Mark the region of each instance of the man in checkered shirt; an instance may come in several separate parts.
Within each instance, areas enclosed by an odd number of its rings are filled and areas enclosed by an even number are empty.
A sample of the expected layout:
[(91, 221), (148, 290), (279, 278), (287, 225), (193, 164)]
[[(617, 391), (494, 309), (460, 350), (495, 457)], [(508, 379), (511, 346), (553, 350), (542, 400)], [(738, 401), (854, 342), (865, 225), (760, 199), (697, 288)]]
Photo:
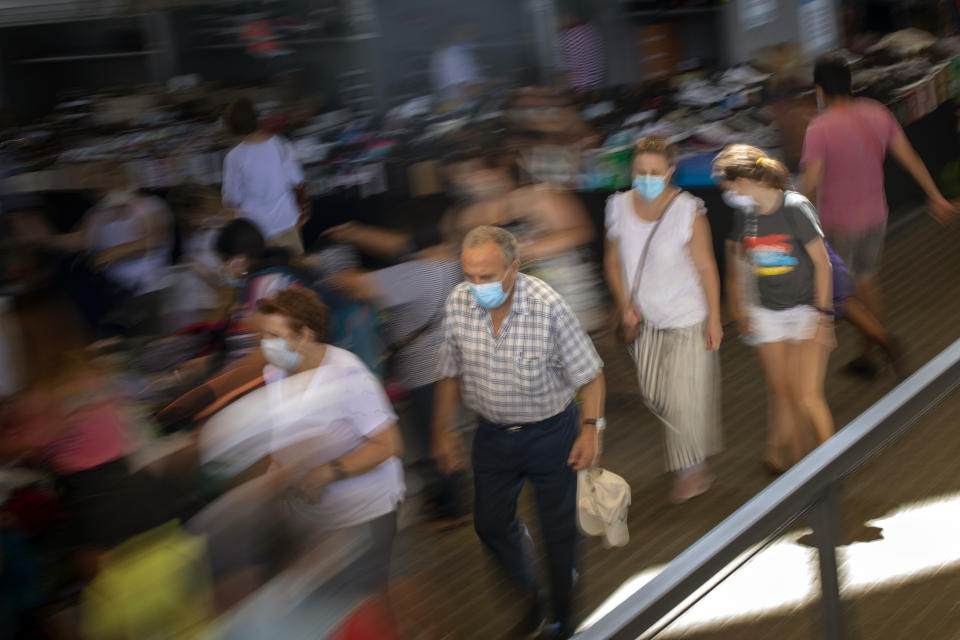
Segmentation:
[[(478, 227), (465, 236), (461, 259), (466, 281), (455, 288), (446, 303), (433, 424), (433, 452), (442, 471), (449, 473), (465, 466), (461, 443), (450, 427), (459, 396), (479, 417), (472, 453), (475, 484), (475, 527), (479, 537), (530, 599), (530, 613), (517, 627), (518, 637), (538, 637), (545, 625), (544, 605), (523, 540), (528, 534), (516, 515), (517, 499), (525, 480), (530, 479), (536, 490), (536, 500), (549, 562), (552, 606), (556, 621), (551, 627), (551, 637), (568, 637), (572, 631), (571, 610), (578, 533), (575, 520), (577, 472), (596, 463), (605, 392), (601, 361), (593, 345), (562, 298), (541, 280), (520, 274), (516, 240), (511, 233), (496, 227)], [(580, 412), (572, 401), (579, 389), (583, 398)]]

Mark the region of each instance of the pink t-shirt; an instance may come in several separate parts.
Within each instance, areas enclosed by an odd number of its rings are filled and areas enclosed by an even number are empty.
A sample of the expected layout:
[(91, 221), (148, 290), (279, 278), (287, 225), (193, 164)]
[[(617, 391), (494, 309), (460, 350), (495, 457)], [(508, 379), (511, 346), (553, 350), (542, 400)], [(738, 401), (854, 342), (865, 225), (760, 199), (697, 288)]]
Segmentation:
[(879, 102), (866, 99), (855, 99), (847, 106), (830, 108), (812, 121), (806, 132), (801, 164), (820, 161), (824, 163), (823, 177), (819, 186), (817, 208), (825, 232), (861, 232), (885, 222), (888, 212), (884, 188), (883, 164), (890, 143), (903, 131), (891, 112)]
[(128, 423), (111, 404), (104, 402), (77, 411), (65, 417), (57, 416), (51, 411), (30, 407), (23, 407), (10, 428), (0, 436), (5, 442), (39, 448), (43, 460), (54, 473), (65, 475), (86, 470), (122, 458), (133, 450)]

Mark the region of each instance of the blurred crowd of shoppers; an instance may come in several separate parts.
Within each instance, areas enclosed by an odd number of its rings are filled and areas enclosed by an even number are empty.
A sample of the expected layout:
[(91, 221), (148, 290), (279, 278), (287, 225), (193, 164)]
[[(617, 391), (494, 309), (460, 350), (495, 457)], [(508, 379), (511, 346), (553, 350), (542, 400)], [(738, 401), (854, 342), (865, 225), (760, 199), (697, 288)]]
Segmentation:
[[(450, 155), (444, 170), (451, 204), (435, 230), (381, 228), (354, 221), (328, 228), (312, 251), (304, 251), (302, 227), (312, 214), (301, 171), (285, 139), (261, 128), (254, 106), (242, 100), (229, 106), (224, 118), (239, 144), (226, 156), (221, 194), (197, 186), (173, 190), (166, 200), (141, 192), (119, 164), (104, 171), (95, 203), (72, 232), (59, 233), (36, 216), (17, 216), (16, 236), (60, 264), (59, 292), (24, 297), (18, 304), (23, 383), (9, 386), (0, 417), (0, 453), (8, 467), (43, 469), (49, 480), (7, 502), (18, 528), (0, 522), (1, 634), (42, 630), (52, 638), (80, 628), (87, 638), (129, 637), (133, 628), (175, 634), (209, 624), (227, 638), (295, 637), (308, 628), (315, 637), (402, 637), (403, 622), (386, 600), (393, 547), (410, 472), (425, 485), (423, 519), (436, 532), (472, 522), (478, 537), (518, 589), (527, 611), (514, 630), (517, 637), (567, 638), (576, 626), (580, 539), (576, 518), (578, 473), (600, 464), (607, 387), (594, 339), (615, 333), (635, 364), (638, 395), (663, 429), (666, 470), (673, 476), (668, 501), (681, 504), (710, 490), (714, 479), (708, 460), (722, 448), (719, 350), (725, 335), (720, 276), (704, 202), (671, 184), (679, 159), (671, 141), (650, 136), (636, 142), (632, 187), (608, 198), (601, 237), (576, 194), (527, 180), (516, 158), (497, 146)], [(790, 467), (835, 431), (823, 387), (837, 318), (847, 318), (864, 333), (863, 353), (850, 367), (862, 375), (875, 375), (870, 346), (879, 345), (899, 373), (904, 369), (899, 344), (883, 327), (878, 281), (886, 221), (882, 166), (888, 153), (904, 165), (928, 194), (932, 216), (948, 223), (957, 208), (943, 198), (893, 117), (878, 103), (852, 99), (847, 64), (825, 57), (814, 74), (824, 109), (808, 130), (798, 191), (785, 166), (759, 148), (732, 144), (714, 159), (714, 178), (736, 216), (726, 247), (726, 314), (759, 357), (768, 388), (768, 435), (763, 464), (774, 474)], [(437, 92), (460, 100), (481, 85), (463, 34), (458, 34), (431, 65)], [(571, 20), (563, 39), (570, 83), (589, 92), (604, 71), (591, 63), (599, 46), (590, 26)], [(41, 552), (64, 560), (58, 582), (76, 589), (73, 608), (45, 617), (35, 576)], [(533, 486), (546, 557), (548, 589), (537, 580), (530, 531), (517, 515), (517, 499), (526, 482)], [(469, 415), (477, 426), (468, 448), (457, 429)], [(151, 589), (163, 594), (144, 607), (137, 599)]]

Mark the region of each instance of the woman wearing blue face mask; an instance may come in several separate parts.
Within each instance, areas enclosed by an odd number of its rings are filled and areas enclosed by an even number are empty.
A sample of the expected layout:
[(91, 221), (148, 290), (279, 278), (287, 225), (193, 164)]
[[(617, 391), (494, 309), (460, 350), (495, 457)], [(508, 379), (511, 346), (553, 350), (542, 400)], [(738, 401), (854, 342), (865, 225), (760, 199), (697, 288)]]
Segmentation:
[(676, 475), (670, 499), (677, 504), (707, 491), (712, 481), (705, 459), (720, 449), (719, 368), (717, 353), (722, 337), (719, 276), (712, 246), (712, 237), (702, 201), (670, 185), (676, 158), (676, 147), (659, 138), (642, 138), (636, 145), (633, 189), (613, 195), (607, 202), (605, 268), (608, 284), (617, 306), (621, 331), (637, 366), (640, 390), (648, 407), (665, 425), (668, 470)]

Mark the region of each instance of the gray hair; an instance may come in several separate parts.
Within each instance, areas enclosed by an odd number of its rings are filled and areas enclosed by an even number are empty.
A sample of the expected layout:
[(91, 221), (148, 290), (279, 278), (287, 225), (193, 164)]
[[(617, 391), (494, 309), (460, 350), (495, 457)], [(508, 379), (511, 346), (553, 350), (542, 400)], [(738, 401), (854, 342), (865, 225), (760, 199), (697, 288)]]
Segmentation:
[(483, 225), (475, 228), (468, 232), (465, 237), (463, 243), (463, 249), (469, 249), (476, 248), (491, 243), (496, 244), (500, 249), (508, 265), (514, 262), (518, 257), (518, 244), (514, 235), (508, 231), (499, 227)]

